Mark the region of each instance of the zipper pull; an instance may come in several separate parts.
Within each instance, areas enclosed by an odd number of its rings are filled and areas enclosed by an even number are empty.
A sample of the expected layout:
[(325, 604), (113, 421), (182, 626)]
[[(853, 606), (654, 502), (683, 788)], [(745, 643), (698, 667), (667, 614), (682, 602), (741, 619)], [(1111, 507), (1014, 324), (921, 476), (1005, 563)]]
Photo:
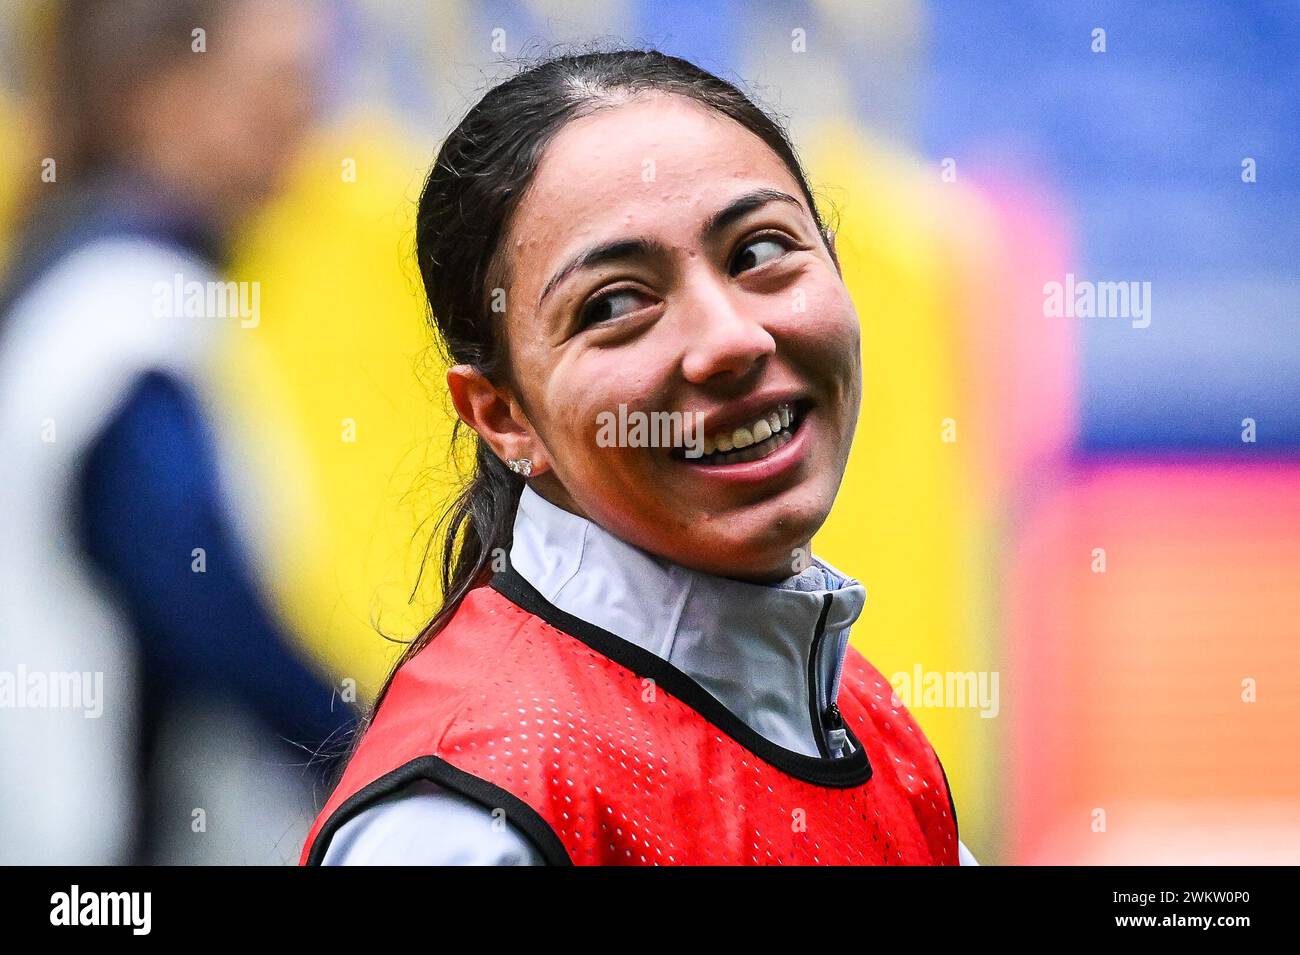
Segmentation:
[(827, 736), (828, 749), (836, 756), (840, 755), (847, 745), (847, 733), (840, 711), (836, 702), (831, 702), (826, 709), (824, 715), (824, 720), (828, 729)]
[(842, 729), (844, 725), (842, 717), (837, 702), (832, 701), (828, 706), (825, 712), (825, 717), (828, 726), (833, 729)]

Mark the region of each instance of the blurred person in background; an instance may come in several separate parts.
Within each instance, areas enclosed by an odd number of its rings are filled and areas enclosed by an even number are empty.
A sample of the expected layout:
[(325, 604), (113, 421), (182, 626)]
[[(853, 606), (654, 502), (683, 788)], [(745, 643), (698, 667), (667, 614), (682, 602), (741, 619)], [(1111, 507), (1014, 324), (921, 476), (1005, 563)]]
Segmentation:
[[(0, 536), (0, 670), (8, 673), (14, 696), (0, 717), (0, 863), (121, 863), (154, 861), (273, 861), (292, 857), (296, 809), (310, 821), (312, 788), (354, 715), (307, 662), (265, 600), (225, 496), (217, 429), (204, 402), (204, 360), (219, 335), (255, 327), (257, 314), (192, 314), (170, 289), (216, 290), (225, 250), (235, 229), (272, 194), (315, 116), (315, 62), (324, 27), (318, 7), (302, 0), (73, 0), (51, 7), (35, 59), (46, 158), (34, 175), (23, 227), (0, 294), (0, 425), (9, 453), (0, 461), (0, 481), (7, 493)], [(208, 751), (179, 746), (189, 731), (212, 743)], [(249, 756), (230, 740), (248, 736), (259, 741)], [(263, 817), (250, 818), (235, 807), (243, 800)], [(186, 729), (164, 745), (174, 726)]]

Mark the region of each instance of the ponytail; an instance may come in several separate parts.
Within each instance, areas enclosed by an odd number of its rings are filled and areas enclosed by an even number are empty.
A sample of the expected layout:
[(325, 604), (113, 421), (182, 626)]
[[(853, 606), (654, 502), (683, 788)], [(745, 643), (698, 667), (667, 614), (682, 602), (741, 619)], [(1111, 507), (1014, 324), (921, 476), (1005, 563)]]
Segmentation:
[[(372, 709), (378, 709), (398, 669), (428, 645), (449, 623), (470, 591), (489, 582), (494, 562), (509, 554), (518, 504), (524, 487), (524, 479), (507, 468), (484, 441), (476, 436), (475, 469), (472, 476), (440, 518), (434, 528), (434, 538), (442, 537), (441, 571), (442, 605), (425, 628), (405, 649), (377, 696)], [(458, 420), (453, 430), (453, 445), (463, 424)]]

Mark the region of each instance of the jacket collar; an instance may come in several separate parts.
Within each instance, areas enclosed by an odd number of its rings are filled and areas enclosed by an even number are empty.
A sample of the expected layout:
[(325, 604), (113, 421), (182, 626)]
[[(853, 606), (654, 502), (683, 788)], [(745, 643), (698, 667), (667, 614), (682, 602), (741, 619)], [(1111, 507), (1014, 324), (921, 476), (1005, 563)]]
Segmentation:
[[(777, 585), (753, 584), (691, 570), (635, 548), (591, 521), (553, 505), (526, 485), (520, 499), (510, 557), (511, 566), (551, 604), (652, 653), (686, 673), (752, 729), (775, 744), (808, 755), (819, 755), (809, 704), (819, 713), (837, 694), (849, 633), (866, 600), (865, 587), (814, 556), (808, 568)], [(822, 641), (814, 642), (823, 610), (827, 612)]]

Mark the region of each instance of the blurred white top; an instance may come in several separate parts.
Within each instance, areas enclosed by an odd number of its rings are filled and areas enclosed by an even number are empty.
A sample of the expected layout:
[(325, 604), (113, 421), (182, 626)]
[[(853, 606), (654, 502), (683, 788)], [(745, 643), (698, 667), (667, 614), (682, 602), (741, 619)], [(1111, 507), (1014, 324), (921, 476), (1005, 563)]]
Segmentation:
[(143, 238), (109, 238), (91, 242), (55, 263), (13, 302), (0, 337), (0, 432), (7, 452), (0, 456), (0, 485), (7, 499), (0, 513), (0, 671), (55, 681), (85, 675), (103, 694), (78, 706), (57, 706), (50, 702), (0, 709), (0, 796), (0, 864), (116, 864), (128, 860), (136, 800), (133, 765), (138, 728), (134, 703), (138, 678), (129, 621), (83, 559), (74, 522), (76, 482), (83, 453), (114, 414), (143, 370), (160, 369), (191, 379), (211, 340), (213, 324), (180, 317), (155, 317), (156, 286), (182, 274), (186, 280), (207, 281), (214, 278), (202, 261)]

